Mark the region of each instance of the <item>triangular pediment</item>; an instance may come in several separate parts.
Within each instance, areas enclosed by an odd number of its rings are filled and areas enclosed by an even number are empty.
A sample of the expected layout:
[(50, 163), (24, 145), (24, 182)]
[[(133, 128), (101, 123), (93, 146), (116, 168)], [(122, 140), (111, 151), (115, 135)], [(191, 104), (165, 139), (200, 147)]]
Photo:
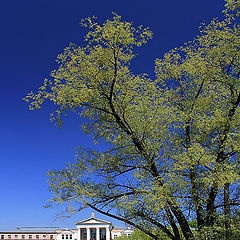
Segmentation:
[(95, 217), (93, 213), (92, 216), (90, 218), (83, 220), (80, 221), (74, 224), (79, 225), (86, 225), (90, 224), (88, 225), (95, 224), (102, 224), (106, 225), (107, 224), (112, 225), (111, 222), (110, 222), (96, 218)]

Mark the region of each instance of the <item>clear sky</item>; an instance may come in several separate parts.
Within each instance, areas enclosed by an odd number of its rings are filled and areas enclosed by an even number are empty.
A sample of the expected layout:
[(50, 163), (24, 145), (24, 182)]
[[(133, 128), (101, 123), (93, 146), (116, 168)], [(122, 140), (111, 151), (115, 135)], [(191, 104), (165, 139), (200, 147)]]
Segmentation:
[[(53, 111), (53, 106), (47, 105), (40, 111), (29, 111), (26, 103), (21, 100), (30, 91), (36, 91), (43, 81), (56, 66), (55, 60), (57, 55), (67, 46), (69, 42), (80, 43), (83, 36), (83, 29), (79, 26), (80, 19), (95, 15), (101, 22), (111, 17), (113, 11), (122, 16), (123, 20), (130, 21), (137, 25), (149, 26), (154, 34), (153, 40), (139, 50), (139, 56), (134, 60), (132, 70), (137, 73), (147, 73), (154, 78), (154, 59), (163, 57), (163, 53), (192, 39), (198, 34), (198, 27), (201, 22), (209, 22), (211, 18), (219, 16), (224, 7), (224, 0), (141, 0), (135, 1), (129, 0), (6, 0), (0, 0), (0, 75), (1, 79), (0, 107), (0, 171), (0, 230), (10, 230), (23, 226), (45, 226), (74, 227), (75, 222), (89, 217), (92, 211), (88, 209), (75, 215), (69, 219), (55, 219), (61, 209), (44, 209), (44, 205), (51, 196), (48, 190), (47, 179), (47, 169), (62, 169), (66, 163), (74, 160), (74, 148), (80, 145), (87, 147), (93, 147), (93, 140), (82, 133), (80, 127), (81, 121), (74, 115), (64, 121), (63, 129), (57, 128), (54, 124), (49, 122), (49, 114)], [(111, 221), (115, 224), (121, 225), (113, 220), (96, 213), (96, 217)]]

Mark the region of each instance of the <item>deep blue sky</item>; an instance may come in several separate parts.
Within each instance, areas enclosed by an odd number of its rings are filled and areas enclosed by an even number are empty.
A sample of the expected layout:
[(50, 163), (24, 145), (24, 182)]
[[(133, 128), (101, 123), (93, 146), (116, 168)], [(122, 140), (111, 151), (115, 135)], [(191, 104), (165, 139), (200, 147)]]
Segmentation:
[[(14, 229), (18, 226), (47, 226), (74, 227), (74, 222), (90, 216), (91, 210), (86, 210), (68, 219), (61, 220), (55, 219), (59, 209), (46, 209), (42, 207), (52, 195), (48, 192), (47, 177), (47, 169), (60, 169), (68, 162), (74, 159), (73, 148), (80, 145), (85, 147), (92, 146), (92, 139), (81, 132), (79, 119), (73, 116), (65, 121), (63, 130), (57, 128), (54, 124), (49, 122), (49, 115), (53, 109), (50, 105), (39, 111), (29, 111), (26, 103), (21, 100), (30, 91), (36, 91), (44, 79), (56, 65), (55, 60), (57, 55), (71, 42), (80, 43), (83, 36), (83, 31), (79, 24), (81, 19), (93, 15), (97, 16), (101, 22), (112, 16), (112, 10), (122, 16), (123, 20), (132, 21), (136, 25), (142, 25), (150, 27), (154, 34), (154, 38), (145, 46), (139, 49), (139, 55), (134, 61), (132, 70), (137, 73), (145, 72), (153, 76), (155, 58), (162, 57), (163, 53), (192, 39), (198, 34), (198, 26), (202, 21), (209, 22), (212, 17), (219, 16), (224, 7), (224, 0), (173, 0), (169, 1), (161, 0), (147, 0), (141, 1), (125, 0), (119, 1), (113, 0), (2, 0), (0, 4), (0, 74), (1, 80), (0, 107), (0, 135), (0, 188), (1, 192), (0, 203), (0, 230)], [(116, 222), (97, 213), (97, 217)]]

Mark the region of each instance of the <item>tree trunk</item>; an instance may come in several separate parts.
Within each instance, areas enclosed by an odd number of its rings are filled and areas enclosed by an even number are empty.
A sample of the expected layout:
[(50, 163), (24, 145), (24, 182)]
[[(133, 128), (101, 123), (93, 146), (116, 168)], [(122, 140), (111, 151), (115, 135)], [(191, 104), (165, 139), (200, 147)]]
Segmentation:
[(225, 235), (225, 239), (227, 240), (231, 239), (231, 235), (230, 218), (231, 217), (230, 214), (231, 213), (230, 206), (230, 193), (229, 189), (230, 185), (229, 183), (225, 183), (224, 188), (224, 213), (225, 221), (224, 219)]
[(181, 228), (183, 234), (186, 240), (194, 240), (195, 238), (186, 219), (180, 208), (178, 207), (176, 203), (173, 203), (168, 201), (168, 203), (170, 207), (171, 210), (177, 219), (178, 222)]

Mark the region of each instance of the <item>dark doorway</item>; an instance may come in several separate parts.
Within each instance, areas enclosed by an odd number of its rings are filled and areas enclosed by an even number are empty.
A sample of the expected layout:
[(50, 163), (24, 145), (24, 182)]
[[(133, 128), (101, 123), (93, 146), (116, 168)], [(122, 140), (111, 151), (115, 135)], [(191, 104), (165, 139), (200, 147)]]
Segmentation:
[(87, 240), (87, 230), (85, 229), (81, 229), (81, 240)]
[(106, 229), (104, 228), (100, 228), (100, 240), (106, 240)]
[(90, 229), (90, 240), (96, 240), (96, 230), (97, 229), (94, 228)]

